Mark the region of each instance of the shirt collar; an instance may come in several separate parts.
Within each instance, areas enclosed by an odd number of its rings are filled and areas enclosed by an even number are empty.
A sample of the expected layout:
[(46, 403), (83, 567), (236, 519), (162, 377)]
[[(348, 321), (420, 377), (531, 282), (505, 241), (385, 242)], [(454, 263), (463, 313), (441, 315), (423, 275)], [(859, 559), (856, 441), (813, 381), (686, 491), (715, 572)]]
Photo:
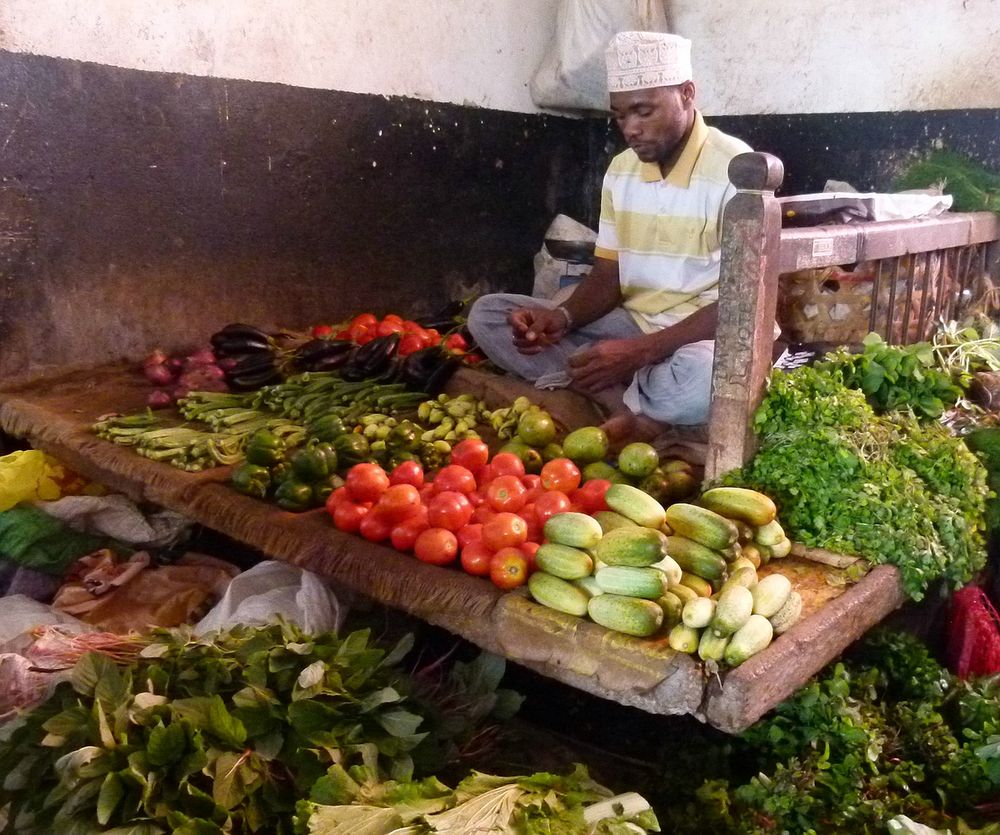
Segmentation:
[(699, 111), (695, 111), (694, 121), (690, 135), (677, 161), (664, 178), (657, 163), (641, 163), (641, 178), (643, 182), (658, 182), (665, 180), (670, 185), (680, 188), (688, 189), (694, 167), (708, 136), (708, 129)]

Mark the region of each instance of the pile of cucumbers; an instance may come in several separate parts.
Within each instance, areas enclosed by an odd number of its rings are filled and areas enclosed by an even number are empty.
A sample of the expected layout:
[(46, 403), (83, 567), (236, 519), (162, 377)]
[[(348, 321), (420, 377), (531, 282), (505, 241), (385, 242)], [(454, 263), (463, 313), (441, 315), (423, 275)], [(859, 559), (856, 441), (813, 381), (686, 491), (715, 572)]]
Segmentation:
[(768, 496), (743, 488), (714, 488), (701, 495), (698, 505), (678, 503), (666, 507), (633, 485), (614, 484), (604, 496), (609, 509), (590, 515), (571, 512), (553, 515), (544, 526), (545, 542), (534, 556), (538, 569), (529, 579), (528, 591), (539, 604), (569, 614), (588, 618), (609, 629), (638, 637), (665, 636), (673, 649), (734, 668), (768, 646), (775, 636), (789, 629), (801, 616), (802, 599), (785, 576), (777, 572), (758, 579), (757, 569), (772, 558), (786, 557), (792, 547), (776, 518), (776, 508)]

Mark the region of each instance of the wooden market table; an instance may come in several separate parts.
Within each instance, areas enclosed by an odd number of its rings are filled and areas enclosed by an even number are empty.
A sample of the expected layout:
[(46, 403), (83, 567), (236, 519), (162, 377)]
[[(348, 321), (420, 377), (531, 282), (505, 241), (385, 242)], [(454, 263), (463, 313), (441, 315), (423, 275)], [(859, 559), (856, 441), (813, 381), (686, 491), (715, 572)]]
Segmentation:
[[(805, 600), (804, 619), (764, 651), (733, 671), (710, 677), (696, 658), (671, 650), (665, 638), (639, 639), (611, 632), (591, 622), (549, 610), (531, 601), (524, 592), (504, 593), (487, 581), (454, 569), (431, 566), (391, 549), (335, 530), (323, 510), (294, 514), (236, 492), (227, 487), (228, 467), (194, 474), (142, 458), (129, 449), (97, 438), (89, 429), (96, 418), (107, 413), (141, 411), (149, 386), (137, 371), (123, 363), (93, 368), (65, 369), (21, 382), (11, 380), (0, 386), (0, 430), (28, 440), (84, 475), (138, 500), (167, 507), (267, 554), (318, 573), (337, 585), (432, 623), (523, 666), (593, 694), (660, 715), (691, 714), (727, 732), (739, 732), (792, 693), (846, 647), (903, 602), (897, 571), (880, 566), (852, 585), (845, 570), (792, 556), (768, 567), (788, 575)], [(516, 397), (519, 383), (469, 372), (461, 382), (489, 398)], [(568, 409), (564, 394), (541, 396), (556, 411)], [(581, 421), (587, 408), (578, 404)]]

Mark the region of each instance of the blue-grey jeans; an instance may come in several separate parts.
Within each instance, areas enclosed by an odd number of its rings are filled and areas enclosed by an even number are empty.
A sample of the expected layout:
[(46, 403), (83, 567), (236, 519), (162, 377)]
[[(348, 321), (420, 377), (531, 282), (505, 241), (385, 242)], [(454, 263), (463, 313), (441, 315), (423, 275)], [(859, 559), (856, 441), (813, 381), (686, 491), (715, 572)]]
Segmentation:
[[(480, 348), (496, 365), (527, 380), (551, 387), (569, 385), (567, 362), (570, 355), (601, 340), (634, 338), (644, 334), (628, 312), (619, 307), (600, 319), (579, 328), (564, 336), (561, 341), (534, 355), (522, 355), (514, 345), (507, 315), (519, 307), (556, 307), (554, 302), (517, 294), (490, 294), (478, 299), (469, 312), (468, 327)], [(642, 414), (658, 422), (684, 426), (704, 424), (708, 420), (715, 341), (706, 340), (685, 345), (663, 361), (640, 368), (624, 393), (624, 403), (633, 413)]]

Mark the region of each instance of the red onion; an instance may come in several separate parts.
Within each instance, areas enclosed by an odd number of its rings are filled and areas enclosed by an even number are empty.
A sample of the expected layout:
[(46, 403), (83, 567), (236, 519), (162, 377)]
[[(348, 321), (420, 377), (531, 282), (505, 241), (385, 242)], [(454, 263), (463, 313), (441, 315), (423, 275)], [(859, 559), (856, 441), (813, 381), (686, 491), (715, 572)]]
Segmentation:
[(170, 394), (165, 390), (159, 389), (150, 393), (147, 399), (147, 406), (154, 409), (164, 408), (170, 406), (174, 401)]
[(145, 364), (143, 368), (143, 373), (147, 380), (155, 385), (164, 386), (171, 384), (174, 380), (174, 373), (164, 364)]
[(152, 351), (146, 358), (144, 361), (144, 365), (161, 365), (169, 360), (167, 356), (161, 349), (157, 348)]
[(203, 347), (188, 356), (185, 361), (187, 366), (199, 366), (213, 364), (215, 363), (215, 356), (211, 348)]

